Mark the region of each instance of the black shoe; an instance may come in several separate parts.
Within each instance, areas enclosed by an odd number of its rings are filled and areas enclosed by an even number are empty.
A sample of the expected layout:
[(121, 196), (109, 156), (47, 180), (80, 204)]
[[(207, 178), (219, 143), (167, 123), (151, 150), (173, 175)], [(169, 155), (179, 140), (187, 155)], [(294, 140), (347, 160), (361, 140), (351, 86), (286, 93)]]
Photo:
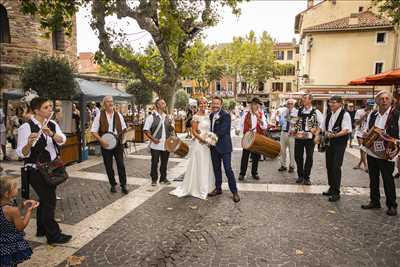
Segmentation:
[(302, 177), (299, 177), (296, 181), (297, 185), (298, 184), (304, 183), (302, 182), (304, 181)]
[(386, 214), (389, 216), (396, 216), (397, 214), (397, 209), (395, 207), (391, 207), (387, 210)]
[(253, 179), (258, 180), (260, 179), (259, 175), (253, 175), (253, 177), (252, 175)]
[(285, 171), (288, 169), (284, 166), (281, 166), (278, 170), (280, 172)]
[(126, 186), (121, 186), (121, 192), (124, 194), (128, 194), (128, 190), (127, 190)]
[(160, 184), (169, 185), (171, 184), (171, 182), (165, 179), (166, 180), (160, 180)]
[(331, 195), (328, 200), (330, 202), (335, 202), (339, 200), (340, 199), (340, 195)]
[(310, 179), (305, 179), (304, 181), (304, 185), (308, 185), (307, 186), (311, 185), (311, 183)]
[(328, 190), (328, 191), (323, 192), (322, 195), (325, 196), (331, 196), (334, 194), (332, 192)]
[(208, 194), (208, 196), (213, 197), (219, 195), (223, 194), (221, 193), (223, 192), (216, 189), (215, 190)]
[(55, 240), (48, 240), (47, 243), (50, 244), (64, 244), (70, 241), (72, 237), (71, 235), (60, 234), (59, 238)]
[(295, 172), (294, 171), (294, 167), (289, 167), (289, 168), (288, 172), (291, 173)]
[(239, 175), (238, 180), (243, 181), (245, 179), (244, 175)]
[(396, 179), (400, 178), (400, 173), (396, 173), (398, 174), (394, 175), (394, 179)]
[(236, 203), (240, 201), (240, 197), (239, 197), (238, 193), (233, 193), (233, 201)]
[(157, 184), (157, 182), (156, 181), (152, 181), (151, 186), (156, 186)]
[(381, 207), (381, 205), (380, 204), (376, 204), (370, 203), (366, 205), (361, 205), (361, 208), (364, 209), (380, 209)]
[(8, 156), (4, 156), (3, 159), (3, 161), (11, 161), (11, 160)]
[(111, 186), (111, 190), (110, 188), (111, 193), (116, 193), (117, 191), (116, 192), (116, 187), (115, 186)]
[(42, 231), (37, 231), (36, 233), (36, 237), (44, 237), (45, 235), (46, 234)]

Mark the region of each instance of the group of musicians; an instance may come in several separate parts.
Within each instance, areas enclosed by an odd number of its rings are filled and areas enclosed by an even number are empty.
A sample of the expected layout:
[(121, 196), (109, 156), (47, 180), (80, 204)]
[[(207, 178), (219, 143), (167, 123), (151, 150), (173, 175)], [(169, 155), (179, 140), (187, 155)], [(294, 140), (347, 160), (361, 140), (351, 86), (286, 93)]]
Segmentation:
[[(329, 202), (335, 202), (339, 200), (342, 174), (342, 165), (349, 135), (352, 131), (351, 117), (343, 106), (343, 99), (339, 96), (332, 96), (329, 100), (329, 111), (323, 116), (320, 111), (312, 107), (312, 95), (307, 94), (302, 97), (302, 106), (297, 110), (293, 99), (288, 99), (286, 109), (282, 112), (280, 120), (282, 128), (281, 137), (281, 167), (277, 170), (294, 172), (294, 159), (296, 163), (298, 177), (295, 183), (307, 185), (311, 185), (310, 177), (313, 164), (313, 155), (316, 144), (320, 145), (325, 152), (326, 166), (329, 189), (322, 194), (329, 197)], [(363, 148), (367, 152), (368, 171), (370, 179), (370, 203), (361, 206), (362, 209), (377, 209), (381, 207), (380, 202), (379, 177), (382, 176), (386, 198), (387, 212), (389, 216), (397, 216), (396, 190), (393, 175), (395, 161), (385, 158), (380, 158), (373, 149)], [(363, 136), (359, 136), (360, 139), (367, 138), (368, 132), (375, 127), (383, 130), (386, 134), (395, 139), (399, 139), (400, 122), (399, 117), (400, 111), (392, 106), (392, 97), (389, 93), (382, 91), (374, 98), (378, 108), (368, 115), (365, 129), (363, 129)], [(267, 127), (264, 114), (260, 111), (260, 102), (258, 98), (253, 98), (250, 105), (250, 110), (242, 116), (241, 127), (244, 135), (250, 130), (259, 134), (264, 134)], [(254, 179), (259, 179), (258, 170), (259, 154), (243, 149), (241, 161), (239, 180), (244, 180), (250, 154), (252, 161), (252, 169), (251, 174)], [(289, 169), (286, 165), (286, 155), (288, 149), (290, 156)], [(380, 145), (375, 141), (374, 146)]]

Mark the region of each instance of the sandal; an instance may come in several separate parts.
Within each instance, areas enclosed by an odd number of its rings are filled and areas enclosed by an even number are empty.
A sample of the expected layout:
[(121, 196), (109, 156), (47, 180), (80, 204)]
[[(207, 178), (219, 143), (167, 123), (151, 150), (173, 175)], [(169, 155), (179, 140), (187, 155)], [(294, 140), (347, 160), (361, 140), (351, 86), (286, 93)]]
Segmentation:
[(353, 167), (354, 170), (361, 169), (360, 165), (357, 165)]

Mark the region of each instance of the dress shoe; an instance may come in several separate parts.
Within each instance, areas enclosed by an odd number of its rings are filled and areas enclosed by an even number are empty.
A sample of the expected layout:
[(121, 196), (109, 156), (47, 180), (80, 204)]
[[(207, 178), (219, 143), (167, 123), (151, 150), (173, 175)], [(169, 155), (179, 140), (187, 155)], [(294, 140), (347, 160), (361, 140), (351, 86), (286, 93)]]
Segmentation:
[(236, 203), (240, 201), (240, 197), (239, 197), (238, 193), (233, 193), (233, 201)]
[(284, 166), (282, 166), (277, 170), (281, 172), (283, 171), (286, 171), (288, 169)]
[(296, 181), (297, 185), (298, 184), (304, 183), (302, 182), (304, 181), (302, 177), (299, 177)]
[(333, 195), (331, 191), (328, 190), (328, 191), (323, 192), (322, 195), (325, 196), (332, 196)]
[(71, 235), (60, 234), (60, 235), (57, 239), (53, 240), (48, 240), (47, 243), (50, 244), (64, 244), (70, 241), (72, 237)]
[(304, 185), (308, 185), (307, 186), (311, 185), (311, 181), (309, 179), (305, 179), (304, 181)]
[(370, 203), (366, 205), (361, 205), (361, 208), (364, 209), (380, 209), (381, 207), (381, 205), (380, 204), (376, 204)]
[(241, 181), (243, 181), (245, 179), (244, 175), (239, 175), (238, 179)]
[(260, 179), (259, 175), (253, 175), (253, 177), (252, 175), (253, 179), (258, 180)]
[(11, 161), (11, 160), (8, 156), (4, 156), (3, 159), (3, 161)]
[(110, 192), (112, 193), (116, 193), (117, 191), (116, 192), (116, 187), (115, 186), (111, 186)]
[(157, 184), (157, 182), (156, 181), (152, 181), (151, 186), (156, 186)]
[(172, 183), (168, 180), (166, 179), (164, 180), (160, 180), (160, 184), (169, 185)]
[(397, 209), (395, 207), (391, 207), (387, 210), (386, 214), (389, 216), (396, 216), (397, 214)]
[(220, 191), (216, 189), (214, 190), (210, 193), (209, 192), (208, 196), (213, 197), (219, 195), (223, 194), (222, 193), (222, 191)]
[(335, 202), (339, 200), (340, 200), (340, 195), (338, 195), (334, 194), (336, 195), (331, 195), (328, 200), (330, 202)]
[(295, 172), (294, 171), (294, 167), (289, 167), (289, 168), (288, 172), (291, 173)]
[(126, 186), (121, 186), (121, 192), (124, 194), (128, 194), (128, 190), (127, 190)]

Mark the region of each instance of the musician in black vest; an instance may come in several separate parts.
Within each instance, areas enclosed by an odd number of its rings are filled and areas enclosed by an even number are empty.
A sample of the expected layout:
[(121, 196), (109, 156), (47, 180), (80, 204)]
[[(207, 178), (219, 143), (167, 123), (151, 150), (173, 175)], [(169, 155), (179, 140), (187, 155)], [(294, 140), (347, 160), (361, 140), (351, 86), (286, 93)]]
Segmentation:
[(350, 115), (342, 106), (342, 98), (339, 96), (332, 96), (329, 100), (329, 105), (330, 109), (327, 113), (322, 126), (327, 141), (326, 152), (326, 166), (328, 179), (329, 189), (327, 192), (323, 192), (323, 195), (329, 196), (329, 202), (335, 202), (340, 199), (341, 171), (344, 155), (348, 138), (348, 134), (352, 131), (352, 123)]
[[(323, 119), (322, 115), (320, 111), (312, 107), (312, 96), (309, 94), (305, 94), (307, 95), (302, 96), (302, 107), (298, 111), (298, 120), (295, 126), (295, 162), (296, 160), (298, 178), (295, 182), (299, 184), (303, 183), (306, 185), (311, 185), (310, 176), (313, 163), (313, 154), (315, 146), (314, 140), (315, 136), (318, 136)], [(304, 162), (304, 152), (305, 150), (306, 158)]]
[[(122, 136), (126, 130), (126, 124), (122, 115), (118, 112), (114, 110), (113, 98), (110, 95), (103, 98), (103, 109), (98, 113), (93, 122), (91, 130), (93, 136), (97, 139), (101, 146), (102, 155), (107, 174), (111, 187), (111, 193), (116, 193), (116, 184), (115, 175), (113, 167), (113, 156), (116, 162), (120, 185), (122, 193), (127, 194), (128, 192), (126, 185), (126, 173), (123, 155), (123, 146), (121, 142)], [(102, 138), (103, 134), (108, 133), (113, 133), (117, 139), (117, 144), (115, 148), (109, 149), (107, 141)]]
[(156, 186), (158, 179), (158, 172), (157, 170), (159, 161), (161, 161), (160, 168), (160, 177), (159, 182), (162, 184), (170, 184), (167, 178), (167, 167), (169, 156), (169, 152), (165, 148), (165, 142), (168, 137), (170, 137), (173, 130), (173, 126), (171, 120), (165, 112), (167, 106), (165, 101), (162, 99), (157, 99), (155, 102), (155, 106), (156, 110), (152, 114), (147, 116), (143, 130), (146, 136), (150, 139), (151, 159), (151, 171), (150, 175), (152, 180), (152, 186)]
[[(28, 168), (29, 182), (39, 197), (40, 204), (37, 210), (37, 237), (46, 236), (48, 244), (62, 244), (71, 240), (71, 235), (62, 234), (59, 225), (55, 220), (56, 198), (56, 187), (49, 185), (36, 169), (36, 163), (40, 162), (45, 163), (54, 160), (59, 154), (59, 146), (65, 143), (66, 137), (62, 132), (58, 124), (52, 120), (48, 121), (52, 114), (52, 103), (46, 99), (37, 97), (31, 100), (30, 105), (34, 115), (18, 129), (18, 142), (16, 152), (19, 157), (24, 159), (24, 166)], [(46, 123), (48, 120), (47, 126), (43, 127)]]
[[(392, 216), (398, 215), (397, 214), (396, 191), (393, 174), (395, 163), (396, 162), (380, 158), (372, 151), (365, 148), (367, 155), (367, 159), (370, 182), (370, 203), (366, 205), (361, 205), (362, 209), (377, 209), (381, 208), (380, 199), (379, 179), (381, 174), (383, 180), (384, 190), (386, 197), (386, 204), (388, 208), (387, 215)], [(376, 103), (378, 106), (378, 110), (373, 111), (368, 115), (365, 132), (366, 132), (375, 127), (385, 130), (388, 135), (396, 139), (399, 139), (400, 118), (399, 111), (393, 106), (391, 106), (392, 98), (391, 94), (382, 90), (375, 98)]]

